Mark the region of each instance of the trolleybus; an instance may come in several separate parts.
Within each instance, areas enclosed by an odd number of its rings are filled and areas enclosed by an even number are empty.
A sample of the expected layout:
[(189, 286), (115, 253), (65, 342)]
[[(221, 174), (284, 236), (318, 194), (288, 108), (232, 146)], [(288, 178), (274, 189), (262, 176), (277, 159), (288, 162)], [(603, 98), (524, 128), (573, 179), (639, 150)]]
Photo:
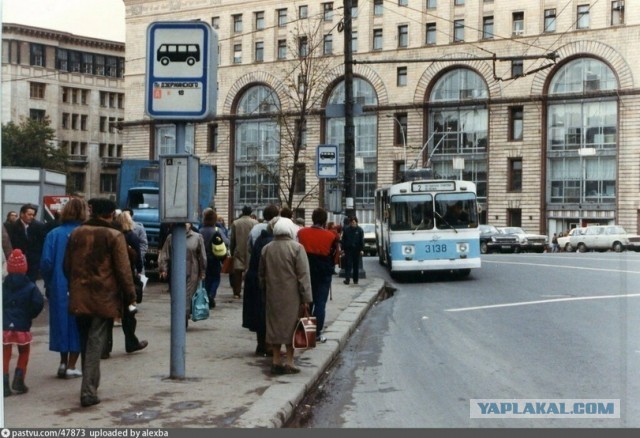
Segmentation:
[(375, 195), (375, 213), (376, 241), (380, 263), (388, 268), (392, 278), (397, 278), (402, 273), (422, 273), (430, 271), (449, 271), (460, 277), (467, 277), (473, 268), (480, 268), (481, 264), (480, 253), (476, 188), (474, 183), (461, 180), (420, 179), (398, 183), (384, 188), (377, 189)]

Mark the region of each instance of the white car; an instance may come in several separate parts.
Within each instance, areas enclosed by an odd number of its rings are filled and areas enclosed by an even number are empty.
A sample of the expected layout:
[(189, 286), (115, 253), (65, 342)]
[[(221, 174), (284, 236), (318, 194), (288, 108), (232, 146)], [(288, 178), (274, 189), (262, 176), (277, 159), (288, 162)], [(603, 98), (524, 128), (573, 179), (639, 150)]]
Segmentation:
[(360, 224), (360, 226), (364, 232), (364, 251), (365, 255), (373, 256), (377, 255), (377, 250), (375, 230), (375, 224)]
[(543, 253), (548, 245), (548, 237), (545, 235), (530, 234), (519, 227), (504, 227), (499, 229), (504, 233), (518, 236), (520, 247), (523, 252), (529, 251)]
[(568, 234), (558, 238), (558, 246), (560, 251), (572, 252), (575, 251), (575, 247), (571, 246), (570, 239), (575, 233), (581, 233), (587, 228), (583, 227), (577, 227), (570, 230)]
[(579, 252), (585, 252), (591, 250), (604, 251), (611, 250), (617, 252), (621, 252), (626, 249), (636, 249), (638, 244), (636, 240), (639, 236), (631, 236), (627, 234), (624, 228), (618, 225), (595, 225), (586, 227), (581, 233), (574, 234), (570, 239), (570, 244)]

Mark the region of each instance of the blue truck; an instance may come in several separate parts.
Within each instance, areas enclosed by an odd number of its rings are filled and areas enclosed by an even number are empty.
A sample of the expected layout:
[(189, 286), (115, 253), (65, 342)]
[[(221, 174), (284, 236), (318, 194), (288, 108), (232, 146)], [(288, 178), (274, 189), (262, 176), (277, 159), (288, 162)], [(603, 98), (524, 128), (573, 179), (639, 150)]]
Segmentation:
[[(160, 221), (159, 202), (160, 198), (159, 191), (159, 178), (160, 172), (159, 160), (126, 159), (121, 162), (117, 180), (117, 204), (120, 209), (131, 208), (134, 214), (134, 220), (144, 225), (148, 240), (148, 248), (145, 258), (145, 271), (150, 274), (157, 273), (158, 261), (158, 254), (166, 234), (166, 229)], [(199, 178), (200, 182), (198, 207), (200, 212), (206, 208), (214, 206), (214, 200), (216, 181), (216, 174), (215, 169), (212, 165), (200, 164)]]

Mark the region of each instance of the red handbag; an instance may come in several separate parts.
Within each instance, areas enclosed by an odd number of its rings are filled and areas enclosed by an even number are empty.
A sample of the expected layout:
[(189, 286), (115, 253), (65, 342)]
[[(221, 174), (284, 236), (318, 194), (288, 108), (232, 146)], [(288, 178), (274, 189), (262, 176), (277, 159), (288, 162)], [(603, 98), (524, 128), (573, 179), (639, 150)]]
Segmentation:
[(294, 349), (310, 349), (316, 347), (316, 317), (309, 316), (307, 311), (305, 309), (305, 315), (298, 320), (293, 336), (292, 343)]

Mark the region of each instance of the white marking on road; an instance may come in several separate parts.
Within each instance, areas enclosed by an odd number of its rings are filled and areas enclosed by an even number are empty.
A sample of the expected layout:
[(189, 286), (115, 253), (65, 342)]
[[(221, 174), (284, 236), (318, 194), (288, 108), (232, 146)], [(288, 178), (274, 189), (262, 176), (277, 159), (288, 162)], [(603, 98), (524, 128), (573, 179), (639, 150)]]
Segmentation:
[(420, 319), (425, 320), (429, 318), (426, 316), (424, 316)]
[(517, 265), (523, 265), (545, 267), (549, 267), (565, 269), (589, 270), (594, 271), (614, 272), (623, 273), (640, 274), (640, 271), (636, 270), (629, 271), (627, 270), (622, 270), (610, 269), (598, 268), (584, 267), (564, 265), (550, 264), (527, 263), (521, 262), (490, 261), (483, 260), (482, 263), (506, 264)]
[(522, 306), (528, 305), (543, 304), (572, 301), (591, 300), (619, 298), (627, 298), (640, 297), (640, 292), (635, 294), (608, 295), (600, 296), (574, 297), (531, 301), (499, 304), (480, 306), (462, 308), (446, 309), (444, 310), (448, 312), (458, 312), (476, 310)]

